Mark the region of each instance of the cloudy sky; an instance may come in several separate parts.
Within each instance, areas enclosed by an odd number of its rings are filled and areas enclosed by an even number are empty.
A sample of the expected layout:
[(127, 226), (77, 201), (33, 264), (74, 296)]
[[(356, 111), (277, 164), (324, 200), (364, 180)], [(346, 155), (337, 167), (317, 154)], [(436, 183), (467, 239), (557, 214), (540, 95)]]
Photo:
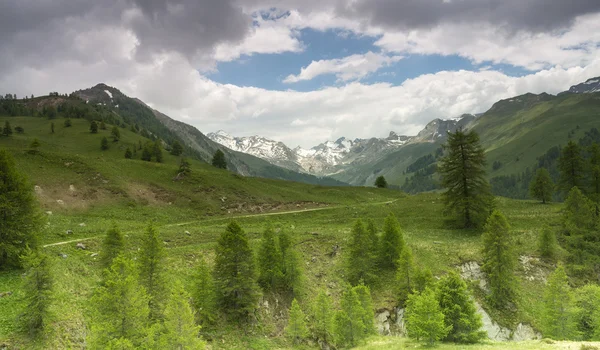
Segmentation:
[(49, 91), (69, 92), (104, 82), (140, 99), (172, 117), (193, 125), (205, 133), (222, 129), (234, 135), (245, 136), (256, 134), (283, 141), (290, 146), (310, 147), (328, 139), (385, 136), (392, 130), (409, 135), (418, 132), (429, 120), (485, 111), (497, 100), (529, 92), (555, 94), (591, 77), (600, 76), (600, 0), (549, 1), (545, 0), (104, 0), (1, 0), (0, 8), (0, 93), (45, 95)]

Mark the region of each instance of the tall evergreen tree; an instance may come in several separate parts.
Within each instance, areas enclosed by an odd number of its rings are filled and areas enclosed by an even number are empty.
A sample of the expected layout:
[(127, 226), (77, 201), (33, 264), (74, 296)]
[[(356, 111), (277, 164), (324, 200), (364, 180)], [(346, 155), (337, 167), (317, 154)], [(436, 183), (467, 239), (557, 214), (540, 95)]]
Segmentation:
[(329, 345), (333, 344), (334, 324), (334, 318), (333, 305), (330, 297), (321, 289), (312, 308), (312, 329), (314, 337), (322, 344)]
[(211, 164), (216, 167), (218, 168), (225, 169), (227, 168), (227, 164), (224, 153), (219, 149), (215, 152), (215, 153), (212, 159)]
[(115, 125), (111, 130), (111, 137), (113, 138), (113, 142), (118, 142), (120, 138), (120, 132), (119, 128)]
[(152, 153), (156, 160), (156, 162), (161, 163), (163, 160), (162, 148), (160, 140), (156, 140), (153, 146), (153, 150)]
[(205, 348), (205, 344), (198, 335), (201, 327), (196, 325), (194, 319), (194, 313), (189, 303), (190, 296), (185, 290), (181, 282), (176, 281), (172, 288), (164, 313), (163, 332), (160, 336), (158, 342), (161, 349), (195, 350)]
[(150, 319), (154, 321), (161, 320), (163, 315), (164, 307), (167, 293), (165, 267), (164, 266), (164, 246), (162, 242), (159, 238), (159, 232), (150, 224), (142, 238), (141, 247), (139, 256), (140, 272), (140, 283), (145, 289), (148, 295), (149, 301)]
[(152, 159), (152, 148), (151, 144), (147, 143), (143, 148), (142, 152), (141, 159), (145, 161), (151, 161)]
[(438, 283), (437, 295), (446, 326), (450, 326), (450, 331), (444, 340), (460, 343), (475, 343), (486, 338), (486, 332), (481, 330), (483, 325), (481, 317), (477, 312), (473, 299), (468, 290), (466, 284), (456, 272), (452, 271)]
[(5, 136), (9, 136), (13, 134), (12, 128), (9, 122), (10, 121), (5, 121), (4, 128), (3, 126), (2, 134)]
[(36, 249), (38, 245), (38, 236), (37, 232), (41, 222), (36, 201), (33, 192), (33, 187), (29, 185), (24, 175), (18, 171), (13, 158), (8, 151), (0, 149), (0, 270), (5, 268), (20, 267), (21, 263), (20, 257), (24, 254), (27, 248)]
[(134, 262), (122, 256), (118, 256), (114, 259), (101, 284), (96, 290), (92, 299), (92, 303), (95, 307), (94, 323), (92, 324), (93, 348), (102, 349), (107, 348), (116, 341), (120, 343), (128, 343), (135, 347), (140, 347), (148, 333), (148, 320), (149, 316), (148, 299), (144, 288), (139, 285)]
[(359, 341), (365, 337), (365, 326), (363, 322), (363, 315), (364, 311), (357, 293), (353, 288), (348, 288), (343, 294), (341, 300), (341, 310), (338, 311), (335, 316), (335, 331), (336, 345), (343, 347), (348, 346), (352, 347), (357, 345)]
[(274, 230), (269, 226), (264, 232), (261, 241), (258, 254), (259, 276), (258, 282), (263, 288), (263, 290), (273, 292), (282, 286), (283, 282), (283, 260), (276, 238)]
[(189, 162), (184, 158), (181, 158), (178, 171), (178, 174), (182, 174), (186, 176), (190, 175), (191, 173), (191, 166)]
[(196, 316), (198, 323), (204, 327), (211, 324), (215, 320), (216, 306), (216, 298), (215, 287), (213, 277), (210, 269), (203, 257), (200, 257), (196, 273), (194, 279), (194, 291), (192, 294)]
[(483, 240), (483, 249), (484, 263), (481, 270), (487, 274), (490, 290), (489, 299), (490, 303), (496, 307), (503, 307), (515, 299), (517, 282), (514, 272), (516, 264), (516, 256), (514, 255), (512, 238), (510, 234), (510, 227), (505, 217), (497, 210), (492, 213), (488, 219), (484, 229)]
[(374, 185), (379, 188), (387, 188), (388, 185), (386, 180), (384, 176), (380, 176), (378, 177), (377, 177), (375, 182)]
[(289, 314), (288, 324), (286, 328), (285, 327), (286, 335), (295, 343), (293, 344), (297, 344), (303, 340), (308, 334), (308, 329), (306, 325), (305, 319), (305, 315), (299, 305), (295, 297), (292, 302)]
[(552, 200), (552, 195), (554, 191), (554, 184), (547, 169), (545, 168), (538, 168), (535, 178), (533, 178), (530, 184), (530, 195), (535, 199), (542, 201), (544, 204)]
[(96, 121), (92, 121), (90, 125), (90, 132), (94, 134), (97, 133), (98, 133), (98, 123), (97, 125)]
[(385, 269), (394, 270), (398, 268), (398, 261), (403, 248), (405, 247), (405, 242), (398, 221), (394, 215), (391, 212), (386, 218), (384, 222), (383, 234), (380, 241), (380, 267)]
[(181, 144), (179, 141), (175, 140), (172, 145), (170, 154), (176, 156), (180, 156), (183, 152), (183, 148)]
[(109, 148), (108, 139), (105, 137), (104, 136), (101, 140), (100, 146), (101, 144), (101, 150), (107, 150)]
[(364, 327), (364, 337), (376, 334), (376, 330), (374, 322), (374, 311), (371, 293), (369, 287), (363, 284), (353, 287), (353, 289), (356, 293), (360, 302), (362, 310), (361, 316)]
[(283, 229), (280, 233), (278, 238), (279, 248), (282, 258), (283, 266), (282, 264), (283, 286), (285, 290), (292, 293), (293, 295), (298, 296), (303, 286), (304, 277), (301, 263), (301, 259), (298, 252), (293, 248), (291, 238)]
[(398, 292), (398, 300), (401, 306), (408, 300), (408, 296), (414, 292), (415, 283), (414, 279), (415, 275), (415, 267), (411, 250), (407, 245), (402, 251), (399, 259), (398, 266), (397, 274), (396, 276)]
[(542, 321), (543, 324), (544, 336), (557, 340), (567, 340), (574, 339), (577, 333), (576, 324), (576, 311), (574, 308), (572, 293), (568, 284), (568, 280), (563, 266), (559, 264), (555, 271), (549, 276), (547, 285), (544, 294), (544, 305)]
[(451, 326), (446, 326), (444, 322), (444, 316), (434, 291), (427, 287), (421, 294), (411, 294), (408, 299), (406, 311), (406, 326), (409, 337), (419, 340), (426, 340), (431, 345), (440, 340), (445, 338), (451, 329)]
[(547, 225), (543, 227), (539, 237), (538, 246), (538, 250), (543, 258), (547, 259), (552, 260), (556, 259), (558, 252), (558, 245), (556, 235), (556, 233)]
[(231, 222), (228, 226), (217, 242), (215, 262), (215, 283), (218, 294), (220, 305), (223, 311), (232, 317), (237, 320), (242, 320), (247, 319), (256, 308), (260, 293), (256, 281), (254, 263), (254, 259), (251, 248), (249, 247), (247, 235), (237, 223)]
[(37, 251), (28, 250), (26, 254), (23, 258), (26, 271), (23, 288), (25, 307), (19, 319), (21, 328), (23, 331), (31, 336), (37, 336), (43, 333), (49, 321), (50, 316), (49, 307), (51, 303), (53, 283), (53, 277), (51, 271), (51, 264), (49, 256)]
[(568, 193), (573, 187), (583, 188), (583, 184), (585, 171), (585, 163), (581, 154), (581, 150), (579, 145), (573, 141), (569, 141), (566, 147), (564, 147), (558, 160), (558, 168), (560, 172), (559, 187), (564, 193)]
[(574, 295), (574, 303), (576, 314), (577, 330), (583, 340), (596, 340), (600, 339), (600, 285), (590, 283), (582, 287), (576, 289)]
[(127, 146), (124, 156), (127, 159), (131, 159), (133, 156), (131, 149), (128, 147)]
[(424, 291), (428, 287), (432, 287), (435, 281), (435, 280), (431, 271), (429, 268), (416, 267), (414, 271), (414, 276), (413, 293), (420, 293)]
[(352, 229), (350, 241), (348, 249), (349, 253), (347, 259), (347, 276), (349, 282), (354, 285), (358, 284), (362, 281), (368, 284), (372, 283), (375, 279), (375, 257), (372, 250), (372, 239), (366, 229), (362, 221), (359, 218), (355, 223)]
[(371, 256), (372, 254), (373, 259), (376, 259), (379, 252), (378, 250), (379, 248), (379, 241), (378, 230), (373, 219), (369, 219), (368, 218), (366, 227), (369, 239), (368, 246), (369, 244), (369, 251), (371, 251)]
[(67, 118), (66, 120), (65, 118), (64, 125), (65, 128), (70, 127), (72, 126), (72, 122), (70, 118)]
[(485, 166), (486, 162), (484, 151), (479, 141), (479, 137), (474, 131), (466, 132), (460, 129), (453, 133), (448, 133), (447, 143), (443, 146), (447, 153), (440, 161), (439, 172), (441, 176), (441, 184), (446, 190), (443, 195), (446, 211), (454, 214), (459, 225), (466, 228), (481, 227), (488, 216), (492, 207), (493, 197), (486, 177)]
[(28, 153), (33, 154), (37, 154), (38, 150), (38, 149), (41, 145), (38, 139), (36, 138), (34, 138), (30, 145), (30, 150), (29, 148)]
[(111, 266), (113, 259), (117, 257), (120, 254), (124, 252), (124, 240), (123, 236), (117, 226), (113, 225), (108, 231), (107, 229), (106, 235), (102, 243), (101, 252), (100, 250), (99, 259), (100, 263), (103, 268), (107, 268)]

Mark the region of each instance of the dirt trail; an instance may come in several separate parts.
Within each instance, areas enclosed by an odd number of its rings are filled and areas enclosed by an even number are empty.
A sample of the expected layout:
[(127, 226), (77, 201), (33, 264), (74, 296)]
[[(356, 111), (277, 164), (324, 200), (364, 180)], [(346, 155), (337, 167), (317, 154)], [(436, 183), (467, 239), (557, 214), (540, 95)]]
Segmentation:
[[(302, 209), (287, 211), (264, 213), (250, 214), (246, 215), (232, 216), (205, 219), (179, 223), (163, 225), (158, 227), (168, 227), (183, 226), (191, 224), (209, 221), (232, 220), (243, 218), (267, 216), (287, 215), (308, 212), (338, 209), (353, 206), (351, 205), (340, 205), (336, 206), (324, 207), (316, 208)], [(62, 245), (71, 243), (75, 243), (95, 239), (103, 236), (93, 236), (84, 238), (52, 243), (50, 244), (43, 245), (44, 248), (49, 247)], [(399, 200), (399, 198), (388, 201), (353, 205), (356, 206), (370, 206), (391, 204)]]

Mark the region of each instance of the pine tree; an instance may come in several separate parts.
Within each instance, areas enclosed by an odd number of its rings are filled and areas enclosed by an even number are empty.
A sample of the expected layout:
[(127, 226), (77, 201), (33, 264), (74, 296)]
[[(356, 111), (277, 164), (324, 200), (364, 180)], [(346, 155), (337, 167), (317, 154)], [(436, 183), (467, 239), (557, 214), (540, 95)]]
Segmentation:
[(9, 136), (13, 134), (12, 128), (9, 122), (10, 121), (5, 121), (4, 128), (3, 126), (2, 134), (5, 136)]
[(549, 276), (547, 285), (544, 294), (544, 305), (542, 321), (544, 333), (544, 336), (557, 340), (567, 340), (574, 339), (577, 333), (576, 326), (576, 311), (574, 308), (572, 293), (568, 284), (568, 280), (563, 266), (559, 264), (555, 271)]
[(539, 237), (538, 247), (538, 251), (542, 257), (550, 260), (555, 260), (557, 256), (558, 252), (558, 245), (556, 235), (554, 231), (547, 225), (543, 227)]
[(378, 250), (379, 248), (379, 241), (378, 230), (373, 219), (368, 219), (367, 224), (367, 231), (369, 239), (369, 250), (373, 259), (376, 260), (377, 256), (379, 252)]
[(374, 311), (372, 299), (370, 289), (367, 285), (362, 284), (353, 288), (357, 295), (361, 305), (362, 310), (361, 315), (362, 320), (364, 327), (364, 337), (376, 334), (376, 330), (374, 322)]
[(485, 155), (479, 141), (479, 137), (473, 130), (467, 133), (460, 129), (453, 133), (448, 133), (448, 141), (443, 147), (447, 151), (447, 155), (441, 158), (438, 170), (441, 176), (441, 186), (447, 189), (443, 196), (447, 212), (454, 214), (459, 225), (464, 228), (481, 227), (488, 216), (492, 207), (493, 197), (486, 177), (485, 166)]
[(151, 161), (152, 159), (152, 153), (151, 144), (149, 144), (147, 143), (143, 148), (142, 152), (141, 159), (145, 161)]
[(375, 256), (373, 256), (372, 247), (372, 240), (364, 226), (362, 220), (357, 220), (352, 229), (350, 241), (348, 249), (349, 253), (347, 259), (347, 272), (348, 280), (351, 284), (356, 285), (362, 281), (368, 284), (372, 283), (375, 279)]
[(164, 307), (164, 302), (167, 294), (165, 269), (164, 264), (164, 246), (162, 242), (159, 238), (159, 234), (154, 227), (150, 225), (143, 236), (141, 244), (141, 250), (139, 255), (140, 273), (140, 283), (145, 289), (148, 295), (149, 299), (150, 319), (154, 321), (162, 319)]
[(574, 300), (576, 313), (577, 330), (583, 340), (595, 340), (600, 339), (600, 285), (590, 283), (575, 290)]
[(97, 133), (98, 133), (98, 123), (97, 125), (96, 121), (92, 121), (90, 125), (90, 132), (94, 134)]
[(27, 151), (31, 154), (36, 154), (38, 153), (38, 149), (41, 145), (38, 139), (36, 138), (34, 138), (30, 145), (30, 149)]
[(552, 200), (552, 195), (554, 191), (554, 184), (547, 169), (545, 168), (538, 168), (535, 178), (533, 178), (530, 184), (530, 196), (535, 199), (540, 200), (544, 204)]
[(283, 284), (284, 290), (290, 292), (295, 296), (299, 295), (303, 287), (304, 276), (301, 263), (301, 259), (298, 252), (293, 248), (291, 239), (287, 233), (282, 230), (279, 235), (278, 240), (279, 246), (279, 250), (281, 254), (283, 265), (282, 264)]
[(342, 294), (341, 305), (341, 310), (338, 311), (335, 316), (335, 333), (336, 345), (343, 347), (348, 346), (352, 347), (357, 345), (359, 341), (363, 339), (365, 335), (365, 326), (363, 322), (363, 317), (364, 309), (362, 308), (360, 300), (356, 292), (353, 288), (349, 288)]
[(108, 141), (106, 137), (103, 137), (101, 140), (101, 150), (107, 150), (109, 147)]
[(408, 299), (406, 311), (406, 326), (409, 337), (419, 340), (426, 340), (431, 345), (440, 340), (445, 338), (451, 329), (451, 326), (446, 326), (444, 322), (444, 317), (434, 291), (427, 287), (421, 294), (411, 294)]
[(131, 159), (133, 156), (131, 149), (128, 147), (127, 146), (124, 156), (127, 159)]
[(398, 266), (397, 274), (396, 276), (398, 292), (398, 300), (401, 305), (405, 305), (404, 304), (408, 298), (408, 296), (414, 292), (415, 283), (414, 279), (415, 275), (415, 267), (411, 250), (407, 245), (402, 251), (399, 259)]
[(107, 232), (102, 244), (101, 250), (99, 255), (99, 259), (100, 263), (103, 268), (107, 268), (111, 266), (113, 259), (117, 257), (120, 254), (124, 252), (124, 238), (119, 230), (115, 224)]
[(510, 227), (505, 217), (499, 211), (494, 211), (490, 216), (485, 226), (485, 231), (483, 235), (483, 249), (484, 263), (481, 270), (486, 273), (490, 287), (489, 302), (496, 307), (502, 307), (514, 300), (516, 292), (516, 278), (514, 272), (516, 264), (516, 258), (513, 252), (513, 245), (512, 238), (510, 234)]
[(64, 127), (70, 127), (72, 126), (72, 122), (71, 119), (67, 118), (64, 122)]
[(334, 318), (333, 305), (330, 297), (322, 289), (318, 295), (312, 309), (312, 328), (314, 337), (323, 344), (329, 345), (333, 342), (334, 322)]
[(394, 215), (391, 212), (386, 218), (384, 222), (383, 234), (380, 241), (380, 267), (389, 270), (396, 270), (398, 267), (398, 261), (401, 253), (405, 245), (404, 239), (398, 221)]
[(384, 176), (380, 176), (378, 177), (377, 177), (375, 182), (374, 185), (378, 188), (387, 188), (388, 185), (386, 180)]
[(182, 174), (186, 176), (190, 175), (191, 173), (191, 166), (189, 162), (184, 158), (181, 158), (178, 171), (178, 174)]
[(574, 187), (570, 190), (565, 203), (565, 208), (563, 212), (563, 224), (566, 230), (570, 232), (576, 232), (582, 230), (589, 230), (594, 229), (596, 225), (596, 221), (594, 207), (591, 201), (585, 197), (578, 187)]
[(595, 278), (596, 274), (596, 266), (600, 265), (600, 246), (598, 243), (600, 236), (597, 229), (598, 219), (595, 214), (595, 206), (577, 187), (573, 187), (570, 191), (564, 205), (563, 216), (563, 234), (564, 246), (568, 253), (569, 270), (577, 274), (578, 277), (585, 278)]
[(152, 153), (156, 160), (156, 162), (161, 163), (163, 160), (162, 147), (160, 141), (161, 140), (156, 140), (153, 146), (153, 148)]
[(445, 325), (450, 327), (449, 332), (445, 338), (448, 341), (460, 343), (475, 343), (487, 337), (485, 331), (481, 331), (483, 324), (480, 313), (478, 314), (472, 297), (468, 291), (466, 283), (462, 279), (454, 270), (438, 283), (437, 295), (439, 304), (444, 317)]
[(215, 264), (215, 283), (218, 294), (220, 305), (223, 311), (228, 314), (234, 319), (239, 320), (247, 319), (250, 314), (253, 313), (256, 308), (260, 293), (256, 281), (254, 263), (254, 258), (251, 249), (248, 244), (248, 239), (245, 233), (237, 223), (231, 222), (217, 241)]
[(172, 145), (170, 154), (176, 156), (180, 156), (183, 152), (183, 148), (179, 141), (175, 140)]
[(120, 131), (118, 127), (114, 125), (111, 131), (111, 137), (113, 138), (113, 142), (118, 142), (120, 138)]
[(420, 293), (424, 291), (428, 287), (432, 287), (435, 281), (432, 273), (429, 268), (425, 268), (417, 267), (414, 272), (414, 285), (413, 289), (414, 293)]
[(292, 340), (294, 344), (297, 344), (303, 340), (308, 334), (308, 329), (306, 325), (305, 319), (305, 315), (299, 305), (295, 297), (292, 302), (291, 307), (289, 313), (289, 318), (287, 327), (285, 329), (286, 335)]
[(38, 245), (38, 236), (37, 232), (41, 222), (36, 201), (33, 192), (24, 175), (18, 171), (13, 158), (8, 151), (0, 149), (0, 269), (17, 267), (21, 266), (21, 257), (25, 252), (27, 248), (36, 249)]
[(22, 331), (32, 336), (36, 336), (43, 333), (50, 317), (49, 307), (51, 303), (53, 283), (53, 277), (51, 271), (51, 262), (49, 257), (39, 251), (34, 251), (28, 250), (23, 258), (24, 264), (26, 271), (23, 288), (25, 309), (19, 318), (20, 324)]
[(283, 282), (283, 259), (277, 243), (275, 233), (271, 226), (264, 231), (261, 241), (258, 256), (259, 277), (258, 282), (263, 288), (263, 290), (273, 292), (281, 286)]
[(219, 168), (223, 169), (227, 169), (227, 164), (224, 153), (219, 149), (215, 152), (215, 153), (212, 159), (211, 164), (216, 167)]
[(575, 142), (569, 141), (566, 147), (562, 149), (561, 155), (558, 160), (558, 168), (560, 172), (559, 187), (564, 193), (567, 193), (574, 187), (582, 188), (585, 170), (585, 164), (581, 154), (581, 149)]
[(163, 326), (164, 330), (160, 337), (158, 342), (161, 349), (167, 349), (192, 350), (205, 348), (205, 343), (198, 336), (201, 327), (196, 325), (194, 321), (194, 313), (189, 303), (190, 298), (180, 281), (176, 281), (172, 288), (169, 300), (164, 311), (164, 321)]
[(103, 349), (109, 344), (114, 341), (130, 343), (133, 347), (139, 347), (147, 335), (148, 318), (149, 318), (148, 298), (143, 287), (139, 285), (134, 262), (122, 256), (117, 256), (107, 271), (103, 281), (94, 294), (92, 301), (96, 312), (92, 326), (92, 331), (94, 348)]
[(198, 323), (204, 327), (211, 324), (215, 320), (216, 306), (216, 295), (214, 282), (211, 271), (204, 258), (200, 257), (196, 273), (194, 279), (194, 291), (192, 295), (196, 312), (196, 316)]

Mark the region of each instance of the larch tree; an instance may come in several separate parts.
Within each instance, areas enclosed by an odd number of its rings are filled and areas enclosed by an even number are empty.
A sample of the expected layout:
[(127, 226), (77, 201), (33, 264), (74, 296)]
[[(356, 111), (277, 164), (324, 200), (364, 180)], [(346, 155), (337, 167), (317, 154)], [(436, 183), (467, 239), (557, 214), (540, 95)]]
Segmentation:
[(50, 319), (50, 313), (49, 309), (51, 302), (54, 279), (52, 275), (50, 257), (39, 251), (28, 250), (23, 258), (26, 273), (23, 281), (24, 301), (25, 306), (23, 311), (19, 318), (19, 321), (22, 331), (33, 337), (43, 334)]
[(353, 289), (356, 293), (360, 302), (362, 310), (361, 316), (364, 327), (364, 338), (376, 334), (376, 330), (374, 322), (374, 310), (371, 293), (369, 287), (363, 284), (353, 287)]
[(346, 265), (347, 275), (348, 280), (351, 284), (356, 285), (362, 281), (368, 284), (374, 282), (376, 276), (375, 263), (375, 257), (372, 250), (372, 239), (369, 235), (369, 233), (360, 219), (355, 222), (351, 234)]
[(289, 312), (289, 316), (288, 323), (285, 329), (286, 335), (292, 340), (294, 344), (300, 343), (308, 334), (308, 330), (305, 319), (305, 315), (298, 303), (295, 297), (292, 302), (291, 307)]
[(555, 231), (549, 226), (545, 225), (542, 229), (538, 241), (538, 250), (541, 256), (546, 259), (553, 261), (557, 258), (558, 250), (558, 244)]
[(162, 240), (160, 240), (158, 231), (151, 224), (142, 237), (141, 246), (138, 260), (139, 262), (140, 283), (145, 289), (148, 295), (149, 300), (150, 318), (153, 321), (158, 321), (162, 319), (167, 293), (166, 273), (164, 263), (165, 249)]
[(359, 341), (365, 337), (365, 326), (363, 322), (363, 317), (364, 311), (357, 293), (353, 288), (348, 288), (343, 294), (340, 303), (342, 308), (335, 314), (335, 333), (336, 345), (342, 347), (348, 346), (352, 347), (357, 345)]
[(35, 250), (38, 246), (38, 231), (41, 221), (36, 200), (34, 196), (33, 187), (29, 185), (24, 175), (18, 171), (13, 158), (8, 151), (0, 149), (0, 269), (21, 267), (21, 257), (29, 247)]
[(513, 251), (513, 241), (510, 232), (510, 227), (505, 217), (499, 211), (495, 210), (488, 219), (484, 229), (484, 233), (482, 237), (483, 243), (483, 256), (484, 262), (481, 270), (486, 273), (490, 287), (490, 293), (488, 296), (490, 304), (498, 308), (504, 307), (509, 303), (514, 301), (516, 294), (517, 281), (515, 275), (516, 257)]
[(183, 147), (179, 141), (175, 140), (171, 146), (171, 149), (170, 154), (176, 156), (180, 156), (183, 152)]
[(600, 286), (593, 283), (589, 283), (574, 290), (574, 303), (576, 314), (577, 329), (583, 340), (596, 340), (600, 339)]
[(215, 319), (216, 307), (216, 293), (212, 273), (204, 258), (201, 256), (199, 260), (195, 276), (194, 277), (194, 289), (192, 295), (194, 307), (196, 311), (196, 318), (198, 323), (204, 327), (212, 324)]
[(577, 322), (572, 293), (568, 283), (568, 279), (563, 266), (559, 264), (555, 271), (549, 276), (546, 288), (544, 292), (544, 304), (542, 321), (544, 336), (556, 340), (569, 340), (574, 339), (577, 334)]
[(391, 213), (385, 218), (383, 232), (380, 242), (380, 251), (379, 256), (381, 268), (390, 270), (394, 270), (398, 268), (398, 261), (402, 251), (405, 246), (405, 242), (398, 221), (394, 215)]
[(479, 141), (479, 137), (474, 131), (466, 132), (460, 129), (453, 133), (448, 133), (447, 143), (443, 146), (446, 151), (446, 155), (440, 159), (440, 164), (438, 168), (441, 178), (441, 186), (447, 190), (442, 194), (447, 213), (453, 214), (458, 224), (465, 228), (479, 228), (483, 225), (491, 210), (493, 202), (490, 186), (487, 180), (485, 168), (486, 163), (484, 151)]
[(237, 223), (233, 222), (227, 226), (226, 230), (222, 233), (217, 242), (214, 274), (216, 287), (220, 305), (223, 311), (234, 319), (240, 321), (246, 320), (256, 309), (260, 292), (256, 280), (256, 276), (253, 253), (248, 243), (247, 235)]
[(290, 292), (295, 296), (299, 296), (302, 290), (304, 281), (304, 275), (302, 267), (300, 253), (293, 248), (292, 239), (283, 229), (279, 234), (278, 238), (279, 248), (282, 258), (282, 263), (283, 287), (285, 291)]
[(430, 346), (437, 341), (444, 339), (450, 331), (452, 327), (445, 324), (444, 317), (437, 298), (434, 291), (427, 287), (422, 293), (411, 294), (407, 302), (406, 315), (406, 324), (408, 336), (417, 340), (426, 340)]
[(100, 144), (101, 148), (101, 150), (107, 150), (109, 147), (108, 139), (105, 137), (104, 136), (101, 140)]
[(564, 204), (563, 215), (563, 234), (564, 246), (568, 253), (567, 261), (569, 270), (577, 273), (581, 277), (588, 278), (596, 275), (597, 266), (600, 266), (600, 246), (597, 242), (600, 240), (600, 236), (597, 229), (598, 219), (595, 214), (595, 208), (594, 203), (585, 196), (577, 187), (572, 187)]
[(92, 121), (90, 125), (90, 132), (94, 134), (97, 133), (98, 133), (98, 123), (97, 125), (96, 121)]
[(554, 184), (547, 169), (545, 168), (539, 168), (536, 173), (530, 184), (530, 189), (529, 187), (531, 197), (540, 201), (544, 204), (552, 200), (552, 195), (554, 192)]
[(225, 155), (219, 148), (215, 153), (212, 159), (211, 164), (216, 167), (219, 168), (223, 169), (227, 169), (227, 163), (225, 157)]
[(111, 130), (111, 137), (113, 138), (113, 142), (118, 142), (120, 138), (120, 131), (118, 127), (118, 126), (115, 125)]
[(161, 141), (158, 138), (154, 143), (152, 147), (152, 155), (155, 157), (156, 161), (156, 162), (160, 163), (163, 161), (163, 157)]
[(465, 283), (458, 273), (453, 271), (438, 282), (437, 296), (441, 310), (444, 315), (444, 323), (451, 328), (445, 339), (452, 342), (463, 343), (475, 343), (486, 338), (486, 332), (481, 330), (483, 324), (481, 316), (477, 311), (474, 300), (469, 292)]
[(283, 259), (278, 244), (276, 235), (272, 227), (269, 226), (263, 233), (260, 244), (258, 255), (259, 276), (258, 281), (264, 291), (273, 292), (282, 286), (283, 280)]
[(379, 252), (378, 250), (379, 248), (379, 239), (378, 230), (376, 226), (375, 221), (372, 219), (368, 219), (367, 222), (366, 228), (368, 235), (369, 239), (368, 246), (369, 244), (369, 249), (371, 252), (372, 257), (376, 260), (377, 256)]
[(324, 290), (321, 290), (318, 295), (312, 307), (312, 329), (313, 335), (321, 344), (330, 345), (333, 343), (334, 326), (334, 317), (333, 304), (331, 299)]
[(193, 350), (205, 348), (205, 343), (199, 336), (200, 326), (195, 325), (195, 319), (193, 310), (189, 302), (190, 296), (185, 290), (181, 282), (176, 281), (171, 289), (170, 295), (164, 311), (163, 331), (159, 338), (158, 342), (161, 349)]
[(101, 267), (106, 268), (111, 267), (113, 259), (124, 252), (124, 239), (122, 234), (116, 225), (113, 225), (107, 232), (102, 244), (99, 256)]
[(404, 305), (408, 298), (408, 296), (414, 292), (415, 276), (415, 267), (411, 250), (407, 245), (402, 251), (399, 259), (397, 273), (396, 275), (398, 299), (400, 305)]
[(567, 145), (563, 148), (558, 161), (558, 168), (560, 172), (559, 187), (565, 195), (574, 187), (583, 188), (585, 172), (585, 163), (581, 153), (581, 149), (579, 145), (572, 141), (569, 141)]
[(5, 121), (4, 128), (3, 126), (2, 134), (5, 136), (9, 136), (13, 134), (13, 131), (9, 121)]

